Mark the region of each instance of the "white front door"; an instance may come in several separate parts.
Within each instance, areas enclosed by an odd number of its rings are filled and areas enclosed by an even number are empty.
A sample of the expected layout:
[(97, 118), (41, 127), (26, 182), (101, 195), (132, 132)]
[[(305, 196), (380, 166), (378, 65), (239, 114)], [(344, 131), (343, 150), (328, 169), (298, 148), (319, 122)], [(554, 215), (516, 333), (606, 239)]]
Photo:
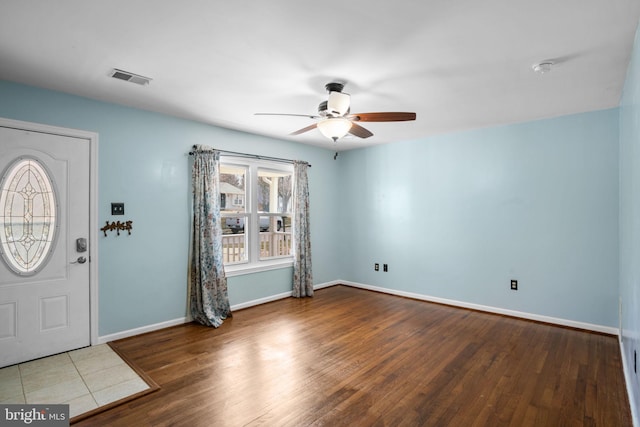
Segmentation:
[(90, 315), (89, 220), (90, 214), (90, 143), (88, 139), (4, 127), (0, 125), (0, 241), (0, 367), (90, 345), (91, 332)]

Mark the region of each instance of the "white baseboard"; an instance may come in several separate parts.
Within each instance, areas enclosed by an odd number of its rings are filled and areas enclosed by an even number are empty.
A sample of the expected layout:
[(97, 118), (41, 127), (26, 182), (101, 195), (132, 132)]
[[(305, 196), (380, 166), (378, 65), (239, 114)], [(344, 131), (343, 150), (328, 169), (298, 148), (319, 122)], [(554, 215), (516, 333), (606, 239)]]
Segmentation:
[(273, 295), (266, 297), (237, 304), (231, 306), (231, 312), (262, 304), (290, 297), (292, 296), (292, 292), (285, 292), (279, 294)]
[[(290, 297), (292, 296), (292, 292), (286, 292), (278, 294), (258, 299), (249, 301), (231, 306), (232, 312), (235, 311), (266, 303)], [(314, 286), (314, 290), (316, 290), (332, 286), (338, 285), (344, 282), (341, 281), (333, 281), (315, 285)]]
[[(340, 285), (348, 286), (420, 300), (481, 311), (543, 322), (614, 335), (619, 335), (619, 328), (592, 324), (522, 312), (464, 302), (425, 295), (368, 285), (360, 283), (341, 280), (336, 280), (314, 285), (314, 290)], [(101, 344), (181, 324), (187, 323), (192, 320), (188, 316), (180, 318), (145, 326), (98, 337), (97, 344)], [(291, 297), (291, 291), (278, 294), (241, 303), (231, 306), (231, 310), (235, 311), (270, 302)]]
[(333, 281), (327, 282), (320, 284), (314, 285), (314, 290), (316, 290), (333, 286), (339, 285), (344, 283), (344, 281), (335, 280)]
[(107, 335), (99, 336), (97, 344), (102, 344), (116, 340), (126, 338), (137, 335), (169, 327), (186, 323), (187, 323), (191, 320), (186, 317), (180, 318), (145, 326)]
[[(102, 344), (112, 341), (125, 338), (161, 329), (186, 323), (192, 321), (188, 316), (159, 323), (123, 331), (117, 333), (101, 336), (99, 336), (96, 343), (92, 343), (93, 345)], [(290, 297), (292, 296), (292, 292), (286, 292), (270, 296), (233, 305), (231, 308), (232, 312), (238, 310)], [(337, 285), (343, 283), (342, 281), (335, 281), (314, 285), (314, 290)]]
[(581, 322), (565, 319), (546, 316), (530, 313), (511, 310), (459, 301), (391, 289), (373, 286), (354, 282), (344, 281), (336, 281), (338, 283), (358, 288), (369, 290), (431, 302), (492, 313), (504, 315), (553, 324), (602, 333), (618, 336), (619, 332), (619, 328)]

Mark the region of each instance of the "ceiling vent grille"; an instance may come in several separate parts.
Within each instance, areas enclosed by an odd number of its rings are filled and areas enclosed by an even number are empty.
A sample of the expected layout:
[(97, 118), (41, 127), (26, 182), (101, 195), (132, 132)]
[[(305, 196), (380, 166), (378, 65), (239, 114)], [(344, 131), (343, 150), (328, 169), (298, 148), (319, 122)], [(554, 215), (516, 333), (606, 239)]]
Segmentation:
[(146, 77), (129, 72), (118, 69), (113, 69), (110, 75), (114, 78), (145, 86), (149, 84), (152, 79), (148, 77)]

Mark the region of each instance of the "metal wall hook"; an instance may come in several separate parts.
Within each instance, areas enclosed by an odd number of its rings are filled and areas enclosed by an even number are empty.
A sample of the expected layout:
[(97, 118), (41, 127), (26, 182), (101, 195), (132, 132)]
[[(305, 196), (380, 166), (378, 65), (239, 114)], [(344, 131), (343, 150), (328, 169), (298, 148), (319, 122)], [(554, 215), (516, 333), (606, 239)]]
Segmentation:
[(124, 222), (118, 221), (109, 223), (109, 221), (106, 221), (106, 225), (99, 230), (103, 231), (105, 238), (107, 235), (107, 231), (116, 231), (116, 235), (119, 236), (121, 231), (127, 231), (129, 236), (131, 235), (132, 225), (132, 221), (131, 220)]

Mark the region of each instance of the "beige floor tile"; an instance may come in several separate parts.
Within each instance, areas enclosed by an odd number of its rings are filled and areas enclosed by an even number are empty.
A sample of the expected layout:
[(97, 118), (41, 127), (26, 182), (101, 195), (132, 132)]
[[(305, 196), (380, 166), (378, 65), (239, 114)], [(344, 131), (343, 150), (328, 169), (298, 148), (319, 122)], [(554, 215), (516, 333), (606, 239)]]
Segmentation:
[(93, 393), (111, 386), (134, 379), (139, 378), (137, 374), (125, 363), (124, 363), (87, 374), (82, 377), (90, 391)]
[(80, 360), (74, 362), (75, 365), (79, 373), (83, 376), (109, 368), (120, 365), (127, 365), (118, 355), (111, 351), (112, 352), (101, 352), (90, 357), (83, 358)]
[(39, 373), (46, 370), (64, 365), (72, 364), (72, 361), (67, 353), (63, 353), (56, 355), (52, 356), (27, 362), (20, 364), (19, 366), (22, 376), (33, 374), (31, 373)]
[(29, 373), (25, 373), (20, 364), (22, 382), (25, 393), (29, 393), (41, 389), (53, 386), (59, 383), (66, 382), (76, 379), (80, 379), (81, 377), (73, 363), (63, 363), (59, 365), (48, 365), (38, 369), (33, 369), (33, 367), (26, 370)]
[(20, 377), (20, 372), (17, 364), (3, 368), (0, 368), (0, 384), (5, 381), (9, 381), (17, 378), (19, 381)]
[[(13, 401), (21, 396), (24, 401), (24, 397), (20, 373), (18, 366), (14, 365), (0, 369), (0, 402), (5, 403), (14, 403), (7, 400)], [(14, 402), (19, 403), (21, 402)]]
[(61, 382), (51, 386), (29, 392), (25, 392), (26, 403), (40, 404), (41, 403), (59, 403), (66, 402), (90, 393), (82, 379), (78, 375), (78, 378), (69, 381)]
[(109, 403), (114, 402), (123, 398), (142, 391), (148, 389), (149, 387), (143, 380), (138, 377), (137, 378), (121, 383), (113, 385), (107, 388), (94, 392), (93, 395), (100, 406), (105, 405)]
[(70, 357), (74, 363), (84, 359), (94, 357), (101, 354), (108, 353), (113, 353), (113, 350), (106, 344), (99, 344), (101, 345), (91, 346), (71, 351), (68, 353)]
[(70, 417), (73, 417), (95, 409), (99, 406), (96, 402), (94, 398), (91, 394), (87, 394), (62, 403), (70, 404)]
[(0, 403), (5, 404), (25, 404), (26, 402), (23, 394), (20, 395), (6, 398), (7, 399), (0, 399)]

